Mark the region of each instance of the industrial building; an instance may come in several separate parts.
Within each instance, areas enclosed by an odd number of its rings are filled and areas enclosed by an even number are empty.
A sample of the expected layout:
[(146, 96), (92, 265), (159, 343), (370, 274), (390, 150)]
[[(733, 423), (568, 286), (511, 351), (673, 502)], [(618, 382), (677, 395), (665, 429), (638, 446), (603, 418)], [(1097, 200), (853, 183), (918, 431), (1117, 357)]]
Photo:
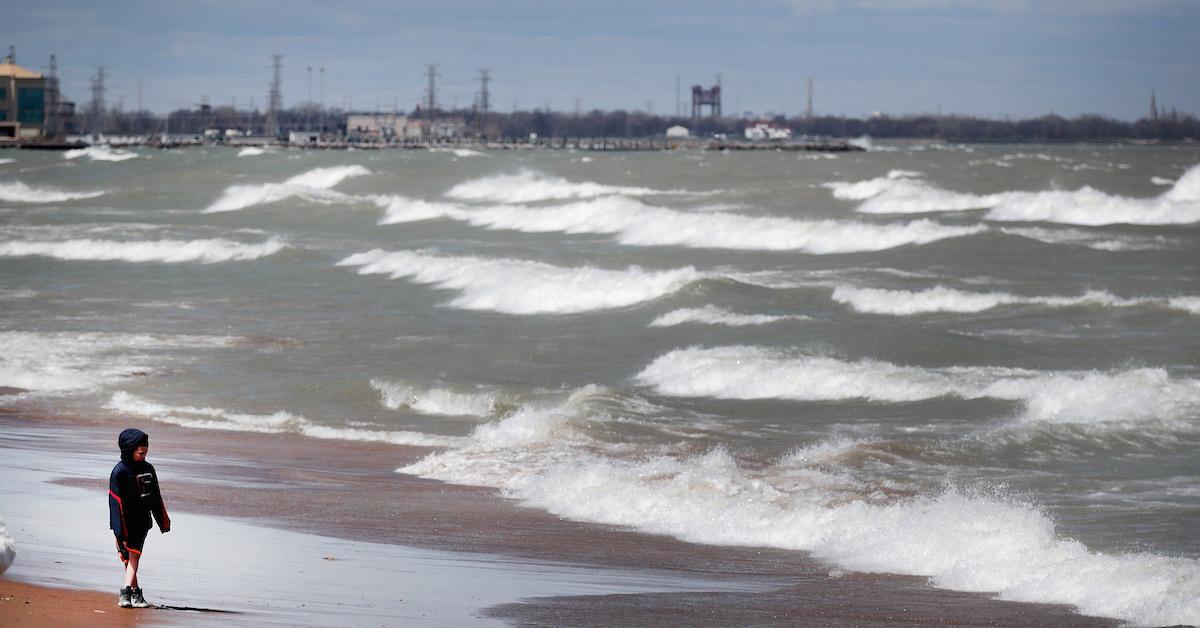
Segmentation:
[(12, 53), (0, 65), (0, 141), (14, 141), (35, 139), (43, 136), (46, 114), (45, 96), (46, 92), (46, 78), (41, 74), (16, 65)]

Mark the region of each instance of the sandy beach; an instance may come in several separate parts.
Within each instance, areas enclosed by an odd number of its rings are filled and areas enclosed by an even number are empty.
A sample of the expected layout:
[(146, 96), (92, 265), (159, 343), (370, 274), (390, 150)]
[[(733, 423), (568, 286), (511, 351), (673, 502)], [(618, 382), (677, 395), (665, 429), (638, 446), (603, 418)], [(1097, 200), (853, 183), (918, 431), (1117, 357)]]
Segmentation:
[(12, 409), (0, 419), (5, 520), (18, 545), (18, 560), (2, 578), (2, 625), (82, 625), (250, 623), (276, 625), (526, 625), (549, 626), (632, 625), (972, 625), (1049, 626), (1116, 625), (1111, 621), (1080, 616), (1065, 607), (1014, 603), (932, 588), (922, 578), (844, 573), (821, 565), (798, 553), (767, 549), (699, 546), (611, 527), (574, 523), (510, 502), (489, 490), (449, 485), (395, 473), (394, 469), (426, 452), (422, 448), (150, 425), (151, 459), (159, 470), (175, 527), (168, 536), (152, 532), (140, 578), (151, 602), (190, 609), (178, 612), (125, 611), (114, 604), (120, 572), (106, 527), (103, 496), (107, 473), (116, 456), (114, 437), (122, 426), (106, 418), (35, 415), (30, 408)]

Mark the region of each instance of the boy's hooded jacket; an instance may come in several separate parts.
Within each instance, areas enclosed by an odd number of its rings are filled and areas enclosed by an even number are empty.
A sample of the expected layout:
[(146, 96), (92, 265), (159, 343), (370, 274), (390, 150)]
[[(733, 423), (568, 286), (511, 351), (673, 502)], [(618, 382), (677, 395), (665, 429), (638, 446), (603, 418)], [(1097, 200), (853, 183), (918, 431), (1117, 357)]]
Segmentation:
[(159, 488), (158, 480), (154, 467), (146, 461), (137, 462), (133, 460), (132, 455), (139, 445), (148, 445), (148, 435), (140, 430), (129, 428), (120, 433), (118, 442), (121, 452), (121, 460), (111, 471), (108, 498), (110, 517), (110, 526), (117, 538), (123, 541), (129, 539), (131, 530), (146, 531), (152, 527), (151, 516), (157, 523), (163, 533), (170, 530), (170, 521)]

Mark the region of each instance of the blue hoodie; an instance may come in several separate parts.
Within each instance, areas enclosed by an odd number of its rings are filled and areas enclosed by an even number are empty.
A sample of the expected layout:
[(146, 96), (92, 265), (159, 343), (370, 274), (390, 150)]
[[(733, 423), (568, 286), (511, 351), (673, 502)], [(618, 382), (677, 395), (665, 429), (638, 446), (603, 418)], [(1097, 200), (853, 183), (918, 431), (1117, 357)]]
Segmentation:
[(111, 472), (108, 499), (110, 515), (110, 527), (119, 539), (127, 541), (132, 530), (147, 531), (152, 527), (151, 516), (157, 523), (162, 532), (170, 530), (170, 520), (163, 502), (156, 473), (154, 467), (146, 461), (136, 462), (131, 456), (140, 445), (148, 445), (148, 435), (140, 430), (131, 427), (121, 432), (117, 442), (121, 451), (121, 461), (116, 464)]

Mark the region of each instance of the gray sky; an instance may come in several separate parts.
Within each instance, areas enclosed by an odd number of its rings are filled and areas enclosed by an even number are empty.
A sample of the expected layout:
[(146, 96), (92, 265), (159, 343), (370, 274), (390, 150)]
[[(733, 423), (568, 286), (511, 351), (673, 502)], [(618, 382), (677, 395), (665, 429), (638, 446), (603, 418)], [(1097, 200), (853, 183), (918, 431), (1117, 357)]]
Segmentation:
[(530, 1), (442, 0), (431, 2), (344, 0), (339, 2), (246, 0), (140, 1), (17, 0), (4, 28), (22, 66), (46, 71), (50, 54), (56, 52), (65, 93), (81, 105), (91, 100), (89, 81), (101, 64), (107, 68), (107, 103), (135, 109), (141, 83), (144, 107), (158, 112), (197, 104), (206, 96), (212, 104), (266, 105), (271, 54), (283, 54), (282, 87), (285, 107), (299, 103), (311, 99), (321, 101), (320, 68), (324, 67), (325, 105), (409, 110), (425, 98), (425, 64), (438, 63), (438, 99), (443, 106), (471, 106), (479, 90), (479, 68), (491, 69), (492, 109), (548, 107), (557, 110), (625, 108), (672, 115), (676, 110), (676, 76), (684, 86), (684, 109), (690, 108), (688, 86), (722, 80), (725, 110), (800, 114), (805, 108), (805, 78), (814, 79), (816, 113), (859, 116), (878, 111), (895, 115), (939, 111), (991, 117), (1094, 113), (1131, 120), (1146, 114), (1152, 88), (1162, 105), (1200, 113), (1200, 0), (750, 0), (730, 2), (699, 0)]

